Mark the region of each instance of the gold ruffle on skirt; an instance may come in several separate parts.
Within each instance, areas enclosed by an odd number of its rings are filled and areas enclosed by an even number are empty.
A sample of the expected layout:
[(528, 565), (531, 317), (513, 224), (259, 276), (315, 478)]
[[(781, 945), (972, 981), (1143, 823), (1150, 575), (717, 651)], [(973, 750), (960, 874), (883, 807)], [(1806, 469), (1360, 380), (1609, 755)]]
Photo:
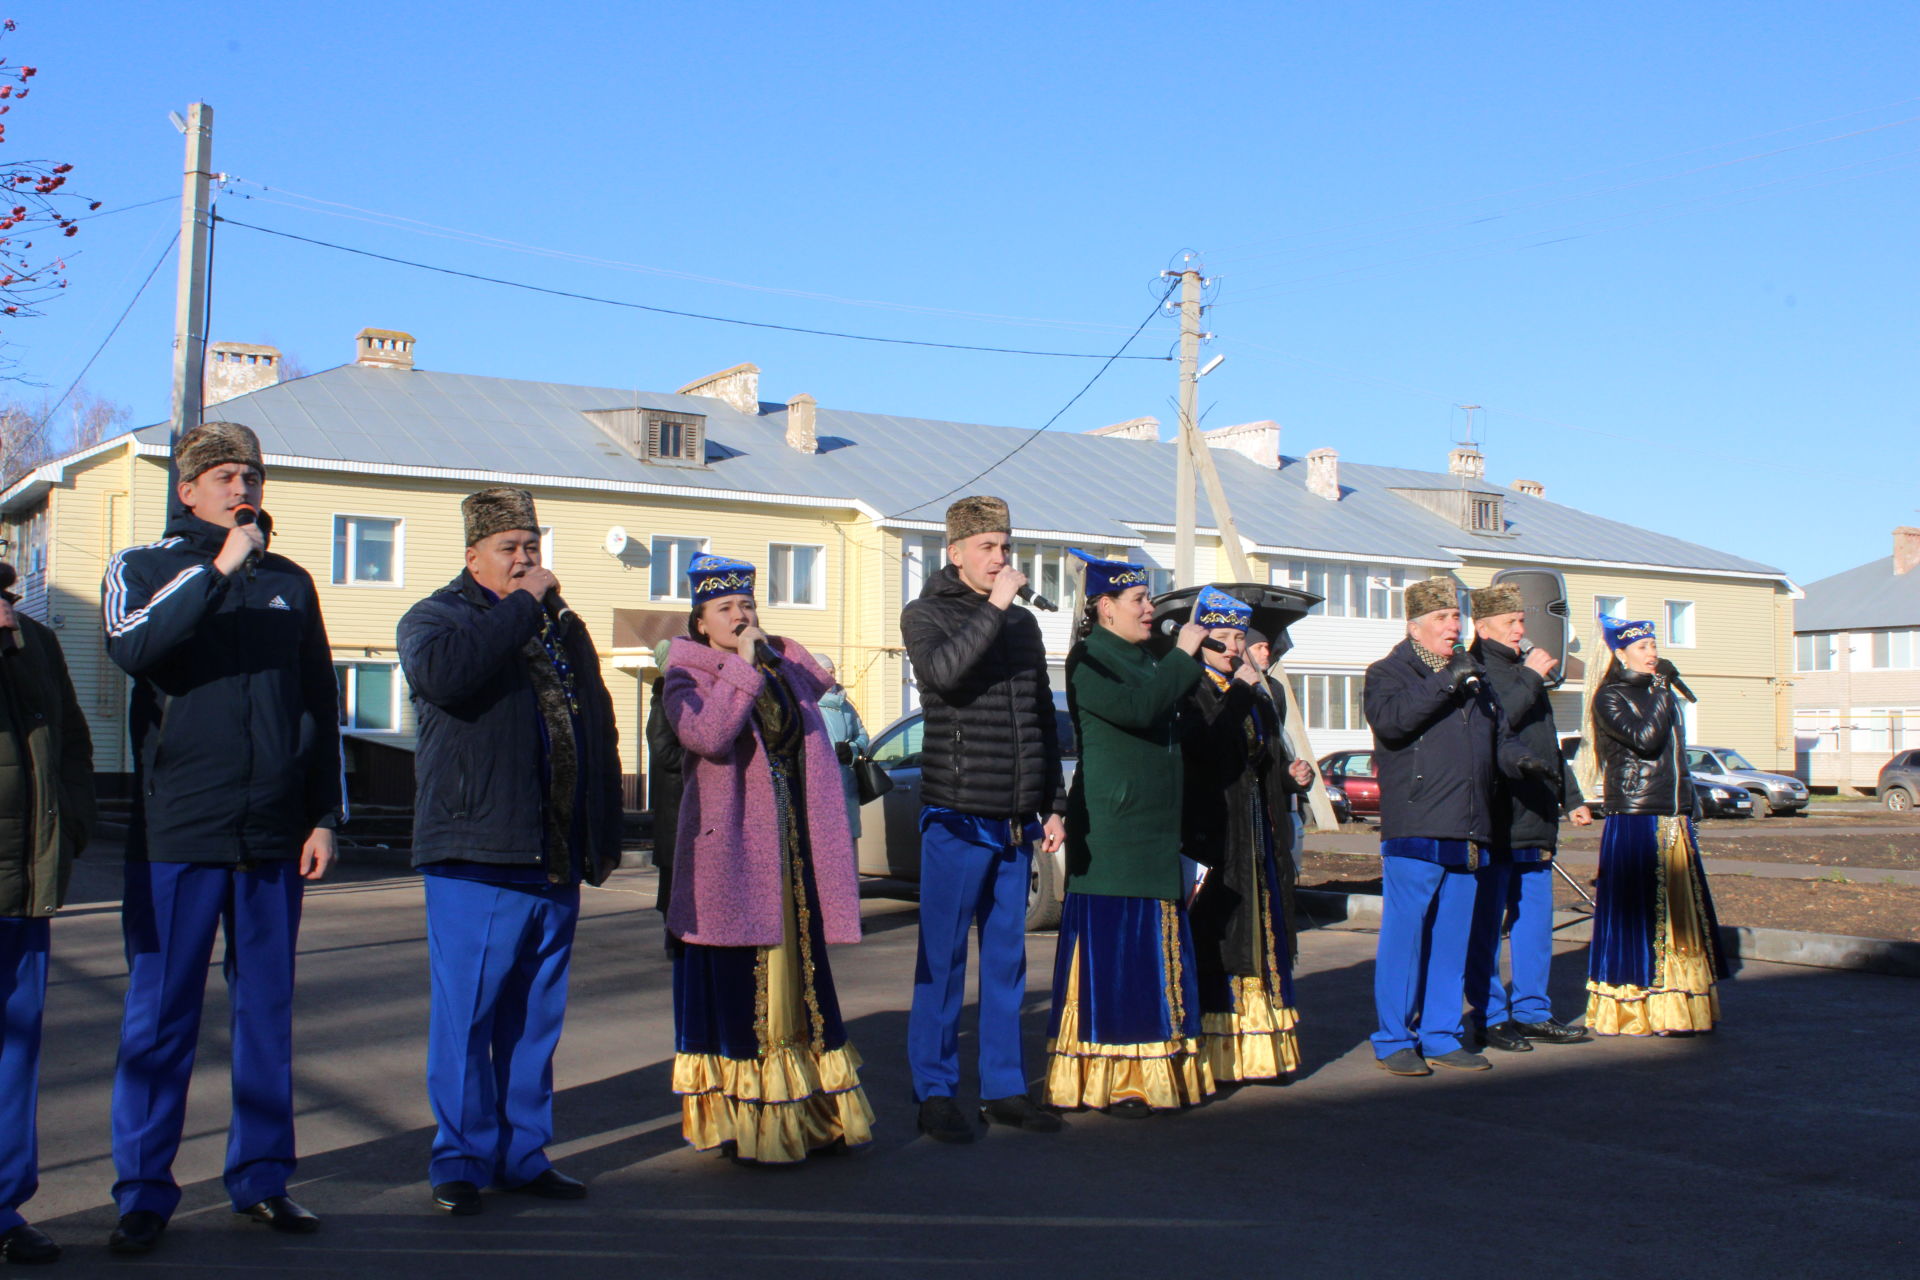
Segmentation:
[(1267, 981), (1257, 976), (1232, 976), (1233, 1013), (1202, 1013), (1201, 1049), (1213, 1077), (1218, 1081), (1273, 1079), (1298, 1070), (1301, 1062), (1296, 1033), (1298, 1012), (1283, 1002)]
[(1711, 1031), (1719, 1018), (1720, 1008), (1711, 958), (1705, 937), (1705, 914), (1694, 893), (1693, 860), (1696, 856), (1686, 821), (1663, 817), (1660, 824), (1663, 891), (1659, 894), (1659, 908), (1666, 916), (1655, 936), (1665, 942), (1664, 954), (1655, 954), (1656, 985), (1650, 988), (1588, 981), (1589, 998), (1585, 1023), (1594, 1034), (1639, 1036)]
[(1177, 1109), (1199, 1103), (1216, 1091), (1212, 1069), (1196, 1039), (1184, 1037), (1162, 1042), (1123, 1045), (1088, 1042), (1079, 1038), (1079, 948), (1077, 943), (1059, 1015), (1058, 1032), (1048, 1046), (1049, 1062), (1045, 1086), (1045, 1103), (1062, 1109), (1105, 1108), (1121, 1102), (1139, 1101), (1157, 1110)]

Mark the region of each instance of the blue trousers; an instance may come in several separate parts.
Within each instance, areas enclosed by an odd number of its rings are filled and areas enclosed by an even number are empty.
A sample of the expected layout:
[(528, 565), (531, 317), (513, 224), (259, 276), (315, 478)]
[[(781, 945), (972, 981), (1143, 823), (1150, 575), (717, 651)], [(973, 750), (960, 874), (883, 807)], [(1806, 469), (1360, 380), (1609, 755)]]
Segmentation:
[[(1533, 1023), (1549, 1020), (1553, 1014), (1548, 992), (1552, 945), (1553, 873), (1550, 861), (1498, 863), (1482, 868), (1466, 968), (1466, 993), (1473, 1025), (1478, 1029), (1510, 1021)], [(1502, 981), (1499, 962), (1502, 929), (1511, 905), (1515, 912), (1509, 933), (1511, 984)]]
[(231, 1075), (232, 1107), (224, 1182), (236, 1209), (282, 1194), (296, 1165), (292, 1081), (292, 1006), (296, 949), (304, 886), (294, 861), (281, 859), (246, 871), (233, 866), (154, 862), (126, 863), (122, 921), (129, 976), (112, 1101), (113, 1154), (118, 1177), (113, 1194), (121, 1214), (143, 1210), (170, 1217), (181, 1196), (170, 1169), (179, 1146), (200, 1027), (208, 966), (216, 933), (225, 929), (224, 971), (231, 1009)]
[(0, 1235), (25, 1222), (18, 1209), (38, 1191), (36, 1111), (43, 1008), (45, 1003), (50, 929), (47, 918), (8, 918), (0, 918)]
[(929, 808), (923, 811), (918, 953), (908, 1031), (908, 1053), (916, 1100), (955, 1094), (959, 1079), (958, 1031), (965, 999), (970, 929), (977, 924), (980, 942), (979, 981), (979, 1068), (981, 1096), (989, 1100), (1027, 1093), (1022, 1057), (1020, 1014), (1026, 988), (1025, 920), (1032, 856), (1023, 834), (1010, 822)]
[(1439, 1056), (1461, 1047), (1464, 969), (1478, 882), (1473, 872), (1411, 857), (1383, 856), (1383, 911), (1376, 958), (1375, 995), (1380, 1028), (1370, 1038), (1377, 1057), (1383, 1059), (1400, 1050), (1416, 1047), (1423, 1056)]
[(437, 1124), (429, 1172), (430, 1184), (459, 1181), (515, 1187), (531, 1181), (551, 1166), (544, 1149), (552, 1139), (553, 1059), (563, 1029), (572, 948), (579, 911), (579, 888), (507, 887), (448, 876), (426, 875), (425, 880), (431, 987), (427, 1072), (429, 1098)]

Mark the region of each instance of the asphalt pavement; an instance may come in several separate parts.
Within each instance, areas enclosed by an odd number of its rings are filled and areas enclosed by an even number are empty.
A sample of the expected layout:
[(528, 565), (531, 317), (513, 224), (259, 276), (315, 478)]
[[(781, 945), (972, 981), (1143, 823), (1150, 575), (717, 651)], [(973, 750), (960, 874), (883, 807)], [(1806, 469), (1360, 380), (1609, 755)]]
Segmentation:
[[(297, 1063), (302, 1161), (292, 1194), (326, 1219), (317, 1237), (285, 1238), (232, 1215), (219, 1182), (227, 1112), (225, 1007), (216, 959), (187, 1138), (175, 1167), (186, 1196), (159, 1250), (143, 1259), (112, 1258), (103, 1246), (112, 1221), (106, 1115), (124, 975), (112, 865), (95, 861), (76, 880), (76, 906), (56, 923), (42, 1095), (42, 1190), (26, 1212), (68, 1247), (56, 1274), (269, 1272), (396, 1277), (675, 1277), (1223, 1275), (1442, 1276), (1491, 1274), (1853, 1277), (1912, 1273), (1920, 1199), (1920, 1108), (1900, 1067), (1920, 1050), (1920, 985), (1909, 979), (1752, 963), (1723, 989), (1724, 1029), (1700, 1039), (1598, 1042), (1496, 1057), (1493, 1072), (1401, 1080), (1375, 1070), (1369, 1049), (1373, 936), (1320, 930), (1303, 937), (1298, 986), (1305, 1068), (1291, 1086), (1248, 1086), (1189, 1113), (1137, 1121), (1075, 1115), (1059, 1136), (994, 1129), (974, 1146), (944, 1147), (917, 1137), (903, 1048), (915, 934), (912, 903), (870, 897), (865, 943), (833, 951), (842, 1002), (878, 1119), (873, 1147), (791, 1169), (746, 1168), (684, 1148), (669, 1083), (672, 1036), (668, 969), (648, 871), (624, 872), (587, 896), (575, 960), (569, 1027), (556, 1064), (557, 1162), (593, 1189), (583, 1205), (491, 1195), (482, 1217), (454, 1220), (430, 1208), (424, 1179), (431, 1127), (422, 1081), (428, 980), (419, 879), (369, 869), (311, 891), (302, 935)], [(1040, 1070), (1053, 937), (1030, 936), (1029, 1070)], [(1585, 948), (1563, 944), (1554, 973), (1563, 1016), (1578, 1013)]]

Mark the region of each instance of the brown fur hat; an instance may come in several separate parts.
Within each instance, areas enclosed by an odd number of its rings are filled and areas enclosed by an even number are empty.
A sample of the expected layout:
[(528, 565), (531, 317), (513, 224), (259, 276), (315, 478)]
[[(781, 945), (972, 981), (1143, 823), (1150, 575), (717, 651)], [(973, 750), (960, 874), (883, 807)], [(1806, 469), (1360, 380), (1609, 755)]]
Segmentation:
[(1435, 576), (1405, 587), (1405, 614), (1408, 621), (1429, 613), (1458, 607), (1457, 585), (1451, 577)]
[(1008, 504), (1001, 498), (990, 496), (968, 496), (950, 505), (946, 512), (947, 544), (952, 545), (982, 533), (1000, 533), (1011, 534), (1011, 522)]
[(1471, 613), (1476, 618), (1485, 618), (1525, 611), (1524, 599), (1518, 587), (1511, 584), (1498, 584), (1474, 590), (1470, 594)]
[(528, 530), (539, 533), (539, 526), (533, 495), (524, 489), (503, 486), (484, 489), (467, 496), (461, 503), (465, 529), (466, 546), (470, 547), (497, 533), (515, 530)]
[(210, 421), (193, 428), (180, 438), (174, 449), (178, 478), (184, 482), (193, 481), (207, 470), (226, 463), (240, 463), (254, 468), (264, 476), (265, 470), (258, 436), (245, 425), (228, 421)]

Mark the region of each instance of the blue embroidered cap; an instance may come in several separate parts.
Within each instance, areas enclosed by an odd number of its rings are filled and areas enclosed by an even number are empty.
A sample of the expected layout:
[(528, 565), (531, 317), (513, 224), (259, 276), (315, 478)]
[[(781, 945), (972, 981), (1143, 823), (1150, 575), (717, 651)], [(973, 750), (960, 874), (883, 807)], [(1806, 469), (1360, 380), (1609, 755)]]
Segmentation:
[(1610, 649), (1617, 651), (1623, 650), (1639, 640), (1656, 638), (1655, 624), (1651, 620), (1627, 621), (1603, 613), (1598, 615), (1606, 643)]
[(1078, 563), (1074, 566), (1083, 576), (1085, 598), (1090, 599), (1099, 595), (1119, 592), (1136, 585), (1149, 586), (1149, 573), (1145, 567), (1128, 562), (1098, 558), (1076, 548), (1068, 548), (1069, 553)]
[(709, 601), (720, 597), (743, 594), (752, 597), (755, 589), (756, 568), (751, 563), (723, 556), (702, 554), (692, 557), (687, 569), (693, 607), (697, 609)]
[(1240, 600), (1208, 584), (1196, 596), (1193, 611), (1193, 621), (1206, 628), (1231, 628), (1245, 632), (1251, 626), (1252, 608)]

